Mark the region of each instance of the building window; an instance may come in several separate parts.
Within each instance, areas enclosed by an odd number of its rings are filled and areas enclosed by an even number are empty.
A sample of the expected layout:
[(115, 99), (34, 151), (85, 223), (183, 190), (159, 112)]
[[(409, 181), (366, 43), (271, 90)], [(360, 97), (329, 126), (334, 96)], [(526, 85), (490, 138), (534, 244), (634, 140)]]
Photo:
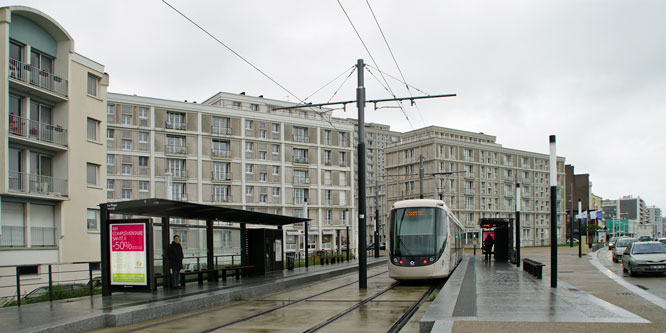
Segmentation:
[(254, 188), (253, 186), (246, 186), (246, 195), (253, 195), (254, 191), (253, 192)]
[(186, 122), (186, 116), (184, 113), (168, 112), (167, 113), (167, 119), (165, 124), (167, 129), (185, 130), (187, 129)]
[(272, 190), (272, 195), (275, 196), (279, 196), (280, 194), (280, 187), (273, 187)]
[(107, 139), (114, 139), (114, 135), (115, 133), (114, 129), (107, 129)]
[(148, 166), (148, 162), (149, 158), (145, 156), (139, 156), (139, 166), (142, 167), (146, 167)]
[(99, 165), (94, 164), (90, 163), (87, 163), (87, 184), (90, 185), (96, 186), (98, 185), (98, 181)]
[(332, 210), (327, 210), (326, 213), (326, 223), (327, 225), (331, 225), (332, 217)]
[(267, 180), (267, 173), (260, 173), (259, 176), (259, 181), (264, 182), (268, 181)]
[(121, 174), (124, 175), (131, 175), (132, 173), (132, 164), (122, 164), (121, 169)]
[(139, 191), (143, 191), (145, 192), (149, 191), (149, 181), (139, 181)]
[(138, 141), (141, 143), (147, 143), (149, 139), (149, 133), (147, 132), (139, 132), (138, 135)]
[(254, 165), (252, 164), (246, 164), (245, 171), (247, 173), (253, 173), (254, 168), (253, 170)]
[(115, 162), (115, 155), (111, 154), (107, 154), (107, 164), (114, 164)]
[(260, 194), (259, 198), (259, 202), (262, 203), (266, 203), (267, 201), (267, 195), (265, 194)]
[(280, 150), (280, 145), (275, 144), (273, 145), (272, 146), (272, 153), (275, 154), (279, 154)]
[(329, 164), (331, 161), (332, 152), (329, 150), (325, 150), (324, 153), (324, 162), (327, 164)]
[(98, 96), (98, 88), (100, 79), (96, 76), (89, 73), (88, 72), (87, 85), (87, 93), (90, 95), (94, 96)]
[(260, 151), (259, 154), (259, 159), (262, 160), (266, 160), (266, 152), (264, 151)]
[(250, 110), (253, 111), (258, 111), (259, 109), (259, 105), (257, 104), (250, 104)]
[(259, 130), (259, 134), (258, 137), (260, 138), (264, 138), (264, 140), (267, 136), (266, 130)]
[(342, 146), (347, 146), (347, 136), (346, 138), (347, 133), (345, 132), (339, 132), (339, 145)]
[(127, 125), (132, 125), (132, 115), (127, 115), (123, 114), (121, 120), (122, 124)]
[(253, 127), (253, 121), (251, 120), (245, 120), (245, 123), (246, 127), (244, 128), (251, 130)]
[(277, 123), (273, 123), (272, 126), (272, 132), (275, 133), (279, 133), (280, 126), (281, 125)]
[(309, 142), (308, 129), (309, 128), (294, 126), (293, 129), (293, 133), (294, 141), (299, 142)]
[(280, 167), (278, 166), (272, 166), (272, 174), (275, 175), (279, 175)]
[(98, 225), (99, 211), (95, 209), (87, 209), (87, 230), (90, 231), (98, 231)]
[(295, 197), (294, 200), (295, 204), (302, 204), (307, 200), (308, 194), (308, 190), (306, 189), (301, 188), (297, 188), (295, 189), (294, 190)]
[(324, 130), (324, 144), (329, 145), (331, 145), (331, 130)]
[(325, 204), (329, 205), (332, 204), (332, 190), (325, 190), (324, 195), (325, 200)]
[(145, 119), (149, 117), (148, 116), (149, 109), (145, 107), (139, 107), (138, 112), (139, 118)]
[(340, 163), (342, 166), (346, 165), (346, 152), (340, 152)]
[(100, 122), (94, 119), (88, 118), (87, 119), (87, 139), (97, 141), (98, 139), (98, 134), (99, 126)]
[(115, 180), (113, 179), (107, 179), (107, 189), (110, 190), (114, 190), (115, 182)]
[(132, 191), (131, 189), (123, 189), (122, 191), (121, 198), (124, 199), (131, 199)]
[(245, 146), (245, 150), (248, 151), (253, 151), (253, 143), (251, 142), (246, 142)]
[(132, 148), (132, 141), (130, 140), (123, 139), (121, 142), (121, 149), (124, 150), (131, 150)]

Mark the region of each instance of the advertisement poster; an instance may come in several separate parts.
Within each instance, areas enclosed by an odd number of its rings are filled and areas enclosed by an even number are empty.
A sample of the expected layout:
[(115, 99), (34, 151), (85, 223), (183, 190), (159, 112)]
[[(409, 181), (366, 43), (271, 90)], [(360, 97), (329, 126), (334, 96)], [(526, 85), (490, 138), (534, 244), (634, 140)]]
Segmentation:
[(144, 223), (123, 223), (121, 224), (111, 224), (110, 229), (111, 245), (110, 254), (111, 285), (131, 285), (148, 286), (148, 276), (146, 258), (146, 228)]

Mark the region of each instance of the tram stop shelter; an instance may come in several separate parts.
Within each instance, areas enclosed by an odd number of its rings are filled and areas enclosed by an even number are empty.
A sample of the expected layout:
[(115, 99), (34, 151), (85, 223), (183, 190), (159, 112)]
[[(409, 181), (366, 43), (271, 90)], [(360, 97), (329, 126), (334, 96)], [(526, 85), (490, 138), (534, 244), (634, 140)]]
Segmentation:
[[(114, 291), (136, 291), (150, 292), (156, 288), (155, 283), (153, 252), (153, 225), (161, 227), (162, 258), (163, 272), (169, 272), (169, 264), (166, 255), (170, 240), (170, 218), (177, 218), (206, 221), (206, 262), (208, 268), (214, 267), (214, 221), (240, 223), (241, 266), (254, 265), (262, 266), (271, 265), (261, 261), (265, 253), (255, 253), (257, 247), (269, 251), (275, 256), (276, 239), (280, 239), (279, 244), (282, 256), (284, 252), (281, 230), (282, 226), (297, 223), (305, 223), (305, 236), (307, 240), (308, 224), (310, 219), (249, 211), (225, 207), (155, 198), (104, 203), (100, 204), (101, 226), (101, 256), (102, 294), (107, 297)], [(153, 223), (152, 218), (136, 219), (110, 219), (111, 214), (129, 215), (161, 218), (161, 223)], [(269, 226), (278, 228), (262, 229), (248, 231), (246, 224)], [(165, 288), (169, 285), (167, 273), (159, 276), (165, 278)], [(212, 281), (218, 275), (208, 273), (208, 278)], [(308, 254), (305, 248), (306, 263)]]
[(504, 261), (505, 262), (509, 260), (514, 254), (513, 218), (481, 218), (479, 226), (483, 230), (482, 241), (485, 242), (487, 235), (491, 234), (494, 239), (494, 254), (496, 262)]

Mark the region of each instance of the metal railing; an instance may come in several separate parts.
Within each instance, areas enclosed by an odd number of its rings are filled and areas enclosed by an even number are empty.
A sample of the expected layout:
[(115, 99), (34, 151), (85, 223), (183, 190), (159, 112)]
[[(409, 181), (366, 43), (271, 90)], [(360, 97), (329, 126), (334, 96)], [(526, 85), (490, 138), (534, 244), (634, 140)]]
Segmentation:
[(31, 235), (31, 246), (44, 246), (42, 247), (51, 246), (55, 246), (55, 227), (30, 227)]
[(165, 121), (165, 127), (166, 129), (183, 130), (187, 130), (187, 124), (186, 122), (170, 121), (166, 120), (168, 121)]
[(63, 96), (67, 96), (67, 81), (47, 71), (42, 70), (29, 64), (25, 64), (16, 59), (9, 59), (9, 77), (45, 89)]
[(513, 176), (511, 176), (505, 175), (504, 178), (505, 181), (513, 181), (514, 177), (513, 179)]
[(469, 188), (465, 189), (465, 194), (470, 195), (476, 194), (475, 193), (475, 189), (472, 189)]
[(12, 114), (9, 114), (9, 133), (41, 141), (60, 145), (67, 146), (67, 129), (65, 129), (60, 126), (53, 126), (53, 125), (32, 120)]
[(296, 163), (309, 163), (309, 157), (307, 156), (293, 156), (293, 162)]
[(294, 177), (293, 179), (293, 183), (296, 184), (309, 184), (310, 182), (310, 181), (309, 177)]
[(2, 233), (0, 236), (0, 247), (21, 247), (25, 246), (25, 226), (12, 226), (4, 225), (1, 227)]
[(9, 185), (9, 189), (11, 190), (23, 192), (62, 197), (67, 196), (67, 180), (53, 177), (36, 174), (27, 174), (22, 172), (12, 171), (8, 171)]
[(169, 154), (187, 154), (187, 146), (185, 145), (171, 145), (167, 144), (166, 146), (165, 144), (165, 152)]
[(187, 194), (183, 193), (172, 193), (172, 200), (184, 201), (188, 201), (187, 196)]
[(227, 158), (232, 157), (232, 153), (230, 149), (226, 149), (212, 148), (211, 152), (213, 157), (223, 157)]
[(309, 137), (310, 136), (302, 135), (293, 135), (293, 141), (297, 142), (308, 143), (310, 142)]
[(232, 130), (230, 129), (232, 128), (227, 127), (212, 125), (212, 132), (213, 134), (222, 135), (231, 135)]
[(212, 174), (212, 180), (221, 181), (225, 181), (232, 180), (232, 176), (231, 172), (225, 172), (213, 171)]
[(187, 170), (181, 169), (166, 169), (165, 172), (165, 176), (167, 173), (171, 173), (172, 177), (175, 178), (179, 178), (183, 179), (184, 178), (188, 178)]
[(212, 200), (213, 198), (213, 202), (222, 202), (226, 203), (233, 202), (232, 196), (230, 195), (224, 195), (214, 194)]

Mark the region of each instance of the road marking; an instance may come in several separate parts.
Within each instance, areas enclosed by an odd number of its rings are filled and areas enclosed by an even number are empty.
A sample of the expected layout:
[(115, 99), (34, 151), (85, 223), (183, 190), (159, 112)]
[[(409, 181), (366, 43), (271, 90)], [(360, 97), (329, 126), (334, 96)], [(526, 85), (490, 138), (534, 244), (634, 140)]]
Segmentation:
[(598, 255), (601, 251), (599, 250), (594, 253), (588, 254), (590, 261), (599, 271), (615, 281), (617, 283), (621, 285), (632, 292), (642, 297), (648, 301), (666, 310), (666, 300), (659, 297), (630, 283), (625, 280), (620, 276), (616, 274), (599, 262)]

